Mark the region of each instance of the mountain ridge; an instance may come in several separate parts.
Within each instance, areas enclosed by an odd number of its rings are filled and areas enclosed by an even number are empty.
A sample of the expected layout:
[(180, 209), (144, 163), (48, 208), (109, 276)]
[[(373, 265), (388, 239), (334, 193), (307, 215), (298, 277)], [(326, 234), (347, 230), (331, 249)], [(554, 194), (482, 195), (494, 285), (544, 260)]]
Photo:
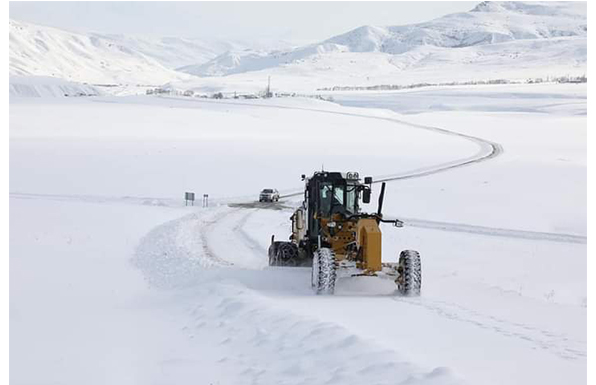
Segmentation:
[(165, 68), (154, 59), (120, 44), (96, 36), (67, 31), (51, 27), (42, 26), (9, 19), (9, 75), (20, 76), (44, 76), (64, 79), (68, 81), (110, 84), (159, 84), (176, 79), (190, 79), (191, 75), (181, 73)]
[(441, 48), (460, 48), (490, 44), (495, 44), (519, 40), (546, 39), (561, 37), (587, 37), (587, 19), (585, 15), (585, 4), (582, 12), (581, 4), (562, 2), (482, 2), (468, 12), (450, 14), (427, 22), (401, 26), (390, 26), (384, 27), (365, 25), (317, 43), (290, 50), (265, 52), (261, 51), (229, 51), (203, 64), (187, 66), (179, 70), (198, 76), (222, 76), (290, 64), (317, 54), (333, 52), (380, 52), (392, 55), (399, 55), (423, 46), (429, 46)]
[[(587, 20), (585, 3), (549, 2), (481, 2), (469, 11), (447, 15), (430, 21), (408, 25), (383, 27), (366, 25), (316, 43), (291, 48), (267, 49), (256, 46), (250, 48), (231, 42), (202, 44), (202, 39), (172, 38), (156, 38), (92, 33), (84, 34), (9, 20), (9, 72), (11, 84), (18, 76), (52, 77), (72, 82), (118, 86), (106, 88), (106, 92), (144, 92), (144, 88), (164, 85), (201, 92), (237, 91), (256, 92), (267, 84), (269, 75), (274, 77), (274, 86), (284, 91), (311, 92), (320, 88), (340, 86), (370, 86), (380, 84), (401, 84), (498, 79), (515, 79), (546, 76), (581, 75), (586, 73), (587, 53)], [(176, 66), (197, 59), (195, 64)]]

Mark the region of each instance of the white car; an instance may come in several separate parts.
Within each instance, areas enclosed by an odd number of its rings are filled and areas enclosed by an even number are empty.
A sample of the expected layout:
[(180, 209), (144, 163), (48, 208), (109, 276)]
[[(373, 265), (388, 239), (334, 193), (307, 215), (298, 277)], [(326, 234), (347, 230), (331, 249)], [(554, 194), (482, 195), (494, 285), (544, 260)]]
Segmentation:
[(275, 189), (263, 189), (260, 194), (259, 197), (259, 202), (275, 202), (279, 201), (279, 192)]

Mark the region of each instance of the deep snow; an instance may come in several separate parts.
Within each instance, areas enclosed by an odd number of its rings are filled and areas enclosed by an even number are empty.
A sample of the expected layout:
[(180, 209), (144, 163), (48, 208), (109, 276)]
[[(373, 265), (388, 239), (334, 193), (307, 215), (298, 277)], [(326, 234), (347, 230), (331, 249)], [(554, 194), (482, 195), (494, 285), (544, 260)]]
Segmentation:
[[(585, 86), (528, 85), (377, 94), (335, 95), (346, 107), (320, 101), (293, 99), (238, 102), (149, 97), (56, 99), (10, 99), (10, 259), (11, 383), (157, 383), (417, 384), (586, 383), (586, 241), (586, 127)], [(280, 210), (248, 209), (228, 202), (251, 202), (262, 187), (274, 185), (287, 193), (301, 190), (299, 175), (321, 168), (361, 171), (361, 175), (395, 175), (478, 156), (484, 148), (468, 139), (410, 125), (405, 122), (463, 133), (500, 144), (504, 151), (491, 160), (433, 174), (389, 183), (384, 213), (424, 223), (448, 222), (460, 226), (384, 228), (384, 259), (395, 260), (400, 249), (419, 248), (423, 258), (424, 286), (421, 298), (394, 298), (391, 282), (364, 278), (339, 281), (335, 297), (316, 297), (309, 291), (309, 269), (267, 269), (265, 252), (272, 233), (279, 239), (288, 237), (290, 212), (299, 197), (286, 198)], [(576, 236), (579, 242), (460, 231), (467, 226)], [(189, 190), (212, 195), (212, 208), (183, 207), (182, 193)], [(439, 95), (447, 108), (421, 113), (410, 100), (426, 102)], [(366, 107), (399, 105), (398, 112)]]

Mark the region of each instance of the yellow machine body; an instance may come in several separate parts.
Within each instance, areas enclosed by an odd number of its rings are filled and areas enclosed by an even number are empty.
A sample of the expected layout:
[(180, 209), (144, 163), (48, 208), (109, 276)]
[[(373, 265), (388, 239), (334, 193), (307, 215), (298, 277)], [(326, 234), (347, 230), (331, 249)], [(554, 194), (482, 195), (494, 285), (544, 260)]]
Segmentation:
[(376, 220), (371, 218), (363, 218), (358, 221), (357, 230), (358, 242), (362, 251), (363, 265), (362, 267), (365, 271), (374, 272), (382, 270), (382, 238), (379, 226)]
[(345, 260), (355, 261), (358, 267), (363, 270), (365, 274), (373, 274), (378, 271), (382, 271), (382, 237), (378, 222), (373, 218), (361, 218), (354, 220), (342, 220), (341, 216), (334, 215), (330, 218), (321, 218), (320, 220), (323, 236), (322, 240), (331, 245), (331, 248), (334, 252), (338, 261)]

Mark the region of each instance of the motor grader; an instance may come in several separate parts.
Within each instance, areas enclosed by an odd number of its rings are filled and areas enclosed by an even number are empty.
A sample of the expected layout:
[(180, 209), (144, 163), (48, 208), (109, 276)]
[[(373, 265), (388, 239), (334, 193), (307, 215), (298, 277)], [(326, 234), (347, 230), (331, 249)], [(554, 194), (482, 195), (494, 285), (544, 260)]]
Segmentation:
[(398, 294), (415, 296), (420, 294), (421, 286), (421, 265), (419, 252), (412, 250), (405, 250), (401, 252), (397, 263), (382, 263), (382, 238), (380, 223), (390, 223), (397, 227), (404, 226), (400, 220), (383, 218), (382, 211), (385, 189), (385, 181), (381, 185), (377, 213), (365, 213), (361, 211), (360, 203), (369, 204), (371, 199), (372, 177), (365, 177), (363, 184), (357, 172), (342, 173), (338, 172), (317, 171), (311, 177), (301, 176), (305, 182), (304, 199), (299, 208), (291, 215), (292, 231), (289, 241), (277, 241), (272, 237), (268, 253), (270, 266), (312, 266), (311, 284), (316, 294), (333, 294), (339, 271), (343, 276), (373, 276), (395, 279)]

